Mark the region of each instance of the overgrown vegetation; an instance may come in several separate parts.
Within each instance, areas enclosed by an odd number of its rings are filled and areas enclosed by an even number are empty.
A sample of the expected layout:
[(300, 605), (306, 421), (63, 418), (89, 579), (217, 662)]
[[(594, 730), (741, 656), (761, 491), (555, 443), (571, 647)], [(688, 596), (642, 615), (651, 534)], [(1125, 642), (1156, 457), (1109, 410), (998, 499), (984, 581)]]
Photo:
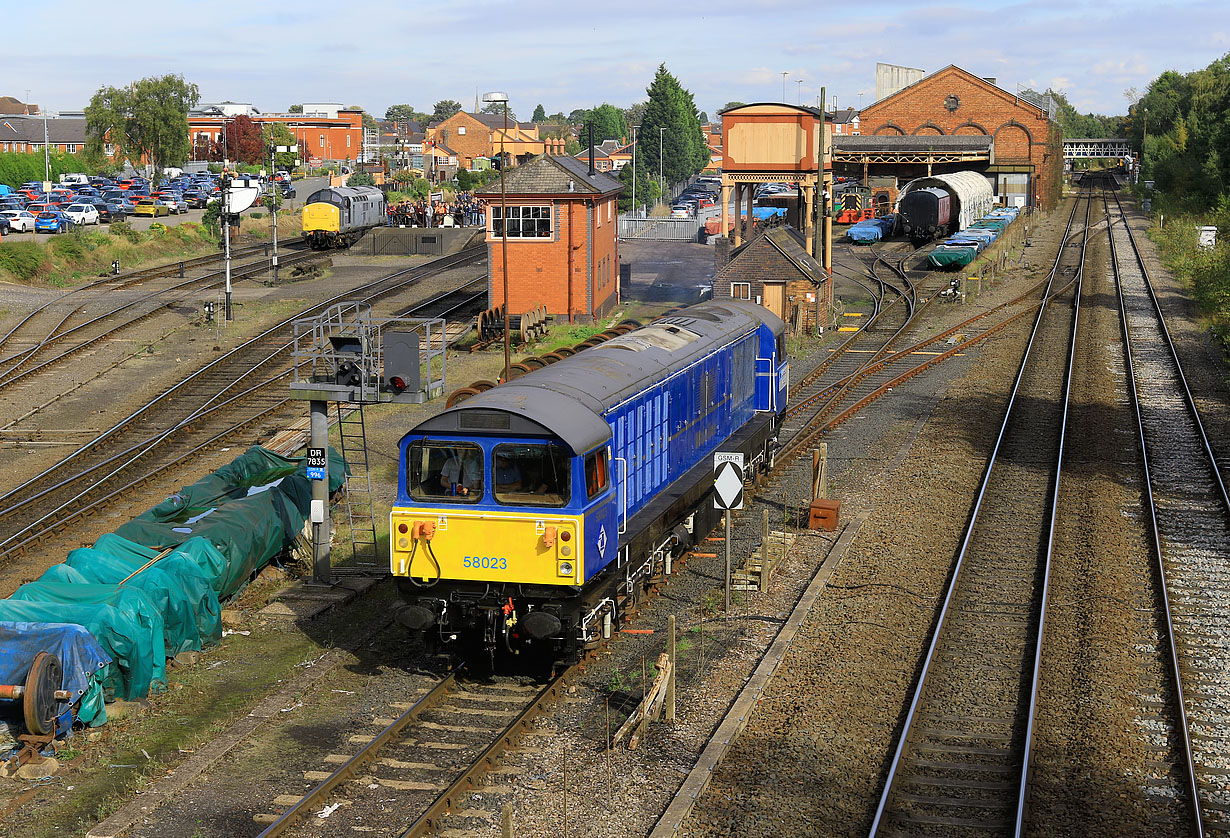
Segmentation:
[(57, 152), (50, 153), (49, 161), (45, 161), (43, 153), (0, 152), (0, 183), (16, 188), (24, 183), (33, 181), (42, 182), (46, 174), (46, 163), (50, 163), (50, 179), (57, 183), (61, 174), (77, 172), (82, 173), (92, 171), (82, 155), (74, 155)]
[[(1153, 225), (1148, 234), (1158, 245), (1167, 268), (1190, 289), (1202, 312), (1209, 320), (1210, 329), (1225, 353), (1230, 354), (1230, 195), (1223, 195), (1214, 211), (1207, 214), (1196, 214), (1184, 211), (1182, 201), (1174, 201), (1160, 194), (1155, 199), (1155, 217), (1165, 223)], [(1201, 226), (1217, 226), (1219, 243), (1212, 249), (1202, 249), (1198, 246), (1197, 229)]]

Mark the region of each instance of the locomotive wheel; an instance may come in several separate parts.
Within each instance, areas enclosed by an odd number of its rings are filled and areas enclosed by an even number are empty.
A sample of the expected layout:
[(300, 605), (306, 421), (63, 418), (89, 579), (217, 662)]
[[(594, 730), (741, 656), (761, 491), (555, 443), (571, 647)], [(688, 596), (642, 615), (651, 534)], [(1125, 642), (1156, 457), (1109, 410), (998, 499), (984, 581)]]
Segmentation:
[(489, 380), (476, 380), (469, 386), (478, 392), (483, 392), (491, 389), (497, 386), (497, 383)]
[(546, 366), (548, 363), (538, 356), (530, 356), (525, 358), (519, 363), (530, 369), (539, 369)]
[(557, 361), (562, 360), (565, 356), (557, 351), (545, 353), (541, 358), (549, 363), (553, 363)]
[(575, 351), (580, 351), (587, 348), (590, 348), (604, 342), (606, 342), (598, 336), (596, 335), (579, 343), (573, 347)]
[(472, 396), (476, 395), (481, 391), (471, 387), (464, 387), (454, 391), (449, 397), (446, 402), (446, 408), (451, 408), (461, 403)]
[(529, 372), (529, 369), (522, 364), (518, 363), (510, 365), (509, 369), (508, 380), (513, 380), (522, 376)]
[(575, 348), (566, 347), (562, 347), (551, 353), (562, 358), (570, 357), (576, 353)]
[(63, 674), (61, 664), (57, 656), (44, 651), (37, 654), (26, 680), (23, 702), (24, 720), (29, 733), (42, 736), (52, 734), (55, 730), (55, 721), (59, 713), (59, 703), (55, 697), (55, 692), (62, 689)]

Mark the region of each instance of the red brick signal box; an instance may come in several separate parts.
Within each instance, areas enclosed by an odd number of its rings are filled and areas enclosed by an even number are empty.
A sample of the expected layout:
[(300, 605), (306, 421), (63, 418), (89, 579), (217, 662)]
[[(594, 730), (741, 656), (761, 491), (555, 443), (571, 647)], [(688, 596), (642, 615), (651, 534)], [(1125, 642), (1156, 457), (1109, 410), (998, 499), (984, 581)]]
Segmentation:
[[(545, 304), (548, 313), (573, 322), (589, 322), (602, 316), (617, 304), (619, 280), (617, 198), (624, 184), (603, 173), (590, 174), (588, 164), (574, 158), (543, 155), (505, 173), (505, 190), (508, 213), (507, 237), (509, 312), (516, 315)], [(503, 276), (501, 192), (498, 180), (477, 194), (487, 202), (487, 240), (489, 253), (488, 301), (491, 308), (503, 304)]]

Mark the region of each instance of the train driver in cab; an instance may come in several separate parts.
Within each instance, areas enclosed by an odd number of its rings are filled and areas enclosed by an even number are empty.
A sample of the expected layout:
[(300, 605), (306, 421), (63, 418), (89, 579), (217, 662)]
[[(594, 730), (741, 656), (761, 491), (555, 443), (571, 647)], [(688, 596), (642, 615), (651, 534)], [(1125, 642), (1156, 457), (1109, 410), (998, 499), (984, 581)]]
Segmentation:
[(515, 460), (506, 453), (497, 450), (494, 457), (494, 480), (497, 493), (526, 493), (545, 494), (548, 490), (548, 485), (544, 482), (536, 486), (527, 488), (524, 484), (522, 473)]
[(482, 463), (480, 450), (464, 448), (453, 450), (441, 469), (440, 485), (447, 495), (467, 497), (482, 493)]

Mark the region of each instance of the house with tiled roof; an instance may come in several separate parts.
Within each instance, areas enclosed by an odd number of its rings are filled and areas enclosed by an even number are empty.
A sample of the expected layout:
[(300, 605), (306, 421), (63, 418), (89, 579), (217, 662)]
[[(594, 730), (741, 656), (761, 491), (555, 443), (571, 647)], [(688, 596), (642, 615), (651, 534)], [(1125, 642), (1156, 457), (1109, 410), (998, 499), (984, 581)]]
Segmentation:
[[(39, 116), (27, 116), (23, 115), (0, 115), (0, 151), (9, 152), (42, 153), (45, 142), (54, 150), (72, 154), (84, 151), (86, 140), (86, 120), (82, 118), (49, 118), (45, 120)], [(108, 147), (107, 154), (113, 151)]]
[(457, 152), (461, 168), (472, 169), (475, 158), (490, 158), (498, 156), (502, 147), (511, 165), (518, 165), (537, 155), (563, 153), (564, 139), (541, 136), (537, 123), (508, 120), (506, 131), (504, 114), (472, 113), (461, 111), (445, 120), (427, 125), (428, 139), (445, 143)]
[[(600, 172), (610, 172), (618, 169), (612, 157), (621, 147), (620, 141), (609, 139), (594, 146), (594, 165), (596, 170)], [(588, 166), (590, 152), (589, 148), (584, 148), (574, 156)]]
[[(557, 321), (590, 322), (608, 313), (618, 302), (619, 269), (617, 199), (624, 185), (606, 173), (589, 170), (588, 163), (569, 156), (542, 155), (504, 173), (504, 192), (496, 180), (477, 195), (488, 203), (486, 240), (488, 245), (490, 273), (488, 283), (489, 308), (504, 303), (503, 272), (507, 263), (509, 313), (520, 314), (544, 304)], [(507, 209), (507, 227), (501, 203), (503, 194)], [(503, 261), (505, 238), (507, 243), (507, 262)]]

